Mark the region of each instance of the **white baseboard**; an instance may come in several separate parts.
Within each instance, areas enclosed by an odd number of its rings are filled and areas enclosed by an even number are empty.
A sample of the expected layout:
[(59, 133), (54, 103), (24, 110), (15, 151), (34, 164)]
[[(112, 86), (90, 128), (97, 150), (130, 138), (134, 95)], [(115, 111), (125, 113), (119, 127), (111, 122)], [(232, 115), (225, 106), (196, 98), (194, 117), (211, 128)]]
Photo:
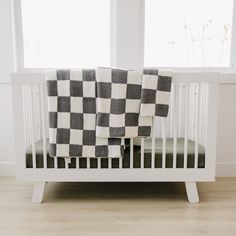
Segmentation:
[[(216, 176), (219, 177), (236, 177), (236, 162), (231, 163), (223, 162), (218, 162), (216, 166)], [(0, 162), (0, 176), (15, 176), (15, 162)]]
[(15, 162), (0, 162), (0, 176), (15, 176)]

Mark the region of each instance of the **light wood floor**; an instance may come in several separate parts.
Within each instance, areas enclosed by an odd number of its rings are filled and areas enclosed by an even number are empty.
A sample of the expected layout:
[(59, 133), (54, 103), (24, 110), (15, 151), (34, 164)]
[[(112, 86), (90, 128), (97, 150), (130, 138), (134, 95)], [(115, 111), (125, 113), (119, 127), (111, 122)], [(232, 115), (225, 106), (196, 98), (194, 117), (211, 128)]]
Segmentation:
[(45, 201), (43, 204), (31, 204), (31, 197), (33, 184), (29, 183), (18, 183), (12, 178), (2, 177), (0, 180), (0, 235), (3, 236), (36, 236), (41, 235), (45, 236), (50, 235), (60, 236), (64, 235), (89, 236), (93, 235), (100, 236), (116, 236), (120, 235), (125, 236), (141, 236), (158, 235), (167, 236), (171, 235), (190, 236), (204, 235), (211, 236), (236, 236), (236, 178), (223, 178), (217, 179), (216, 183), (202, 183), (198, 184), (201, 202), (198, 204), (189, 204), (186, 199), (184, 185), (183, 183), (91, 183), (49, 183), (46, 188)]

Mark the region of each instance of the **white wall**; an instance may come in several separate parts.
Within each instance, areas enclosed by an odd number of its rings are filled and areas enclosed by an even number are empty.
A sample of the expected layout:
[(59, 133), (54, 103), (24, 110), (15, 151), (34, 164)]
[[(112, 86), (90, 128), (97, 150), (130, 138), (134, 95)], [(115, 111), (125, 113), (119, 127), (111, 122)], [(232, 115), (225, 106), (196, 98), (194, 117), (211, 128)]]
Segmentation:
[(217, 150), (217, 176), (236, 176), (236, 75), (235, 77), (235, 84), (229, 84), (225, 83), (220, 84), (219, 94), (218, 115)]
[(10, 175), (14, 173), (13, 162), (14, 164), (14, 153), (13, 130), (12, 108), (11, 91), (11, 87), (8, 83), (10, 82), (10, 72), (12, 72), (14, 63), (13, 56), (13, 50), (11, 26), (11, 15), (10, 0), (1, 0), (0, 3), (0, 175), (10, 174)]
[[(12, 41), (10, 0), (0, 0), (0, 74), (0, 175), (14, 175), (14, 160), (13, 121), (11, 94), (11, 88), (9, 84), (2, 84), (10, 81), (10, 72), (12, 72), (14, 68), (13, 47)], [(223, 176), (236, 176), (236, 154), (235, 150), (236, 144), (236, 84), (224, 84), (220, 84), (219, 99), (218, 135), (217, 154), (217, 174)]]

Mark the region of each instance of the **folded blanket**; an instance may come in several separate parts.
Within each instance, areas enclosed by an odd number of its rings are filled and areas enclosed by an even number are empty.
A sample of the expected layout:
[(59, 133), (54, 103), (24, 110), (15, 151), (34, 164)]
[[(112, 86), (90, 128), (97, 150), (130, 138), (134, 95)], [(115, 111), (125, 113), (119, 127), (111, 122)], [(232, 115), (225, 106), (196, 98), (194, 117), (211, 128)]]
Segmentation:
[(47, 74), (48, 102), (49, 120), (49, 139), (50, 145), (49, 152), (51, 156), (62, 157), (122, 157), (124, 150), (124, 140), (117, 138), (104, 138), (96, 137), (96, 87), (95, 70), (60, 70), (56, 71), (49, 71)]
[(150, 116), (140, 116), (140, 112), (141, 94), (143, 71), (139, 71), (105, 68), (98, 68), (96, 72), (97, 86), (97, 112), (96, 135), (98, 137), (123, 137), (127, 138), (140, 137), (147, 137), (151, 135), (152, 117)]
[(169, 104), (171, 87), (172, 78), (170, 72), (159, 71), (159, 75), (157, 69), (145, 69), (142, 81), (141, 102), (140, 110), (140, 114), (143, 116), (152, 116), (167, 117), (169, 108)]

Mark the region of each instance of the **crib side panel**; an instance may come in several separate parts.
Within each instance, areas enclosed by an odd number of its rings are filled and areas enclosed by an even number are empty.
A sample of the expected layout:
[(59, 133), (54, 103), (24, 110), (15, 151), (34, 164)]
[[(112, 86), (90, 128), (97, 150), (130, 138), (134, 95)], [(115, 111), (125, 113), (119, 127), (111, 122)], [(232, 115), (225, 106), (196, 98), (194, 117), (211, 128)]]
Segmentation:
[(25, 149), (26, 145), (25, 141), (24, 120), (23, 108), (22, 89), (22, 85), (20, 84), (14, 83), (14, 81), (12, 81), (12, 91), (13, 99), (12, 97), (13, 105), (13, 110), (14, 118), (13, 116), (14, 126), (14, 135), (15, 149), (16, 167), (15, 169), (16, 177), (20, 176), (25, 168), (24, 158), (25, 156)]
[(208, 105), (207, 103), (208, 112), (206, 113), (207, 119), (207, 124), (206, 128), (207, 132), (206, 143), (206, 168), (215, 170), (216, 166), (216, 152), (217, 132), (217, 121), (218, 101), (218, 93), (219, 87), (218, 83), (214, 83), (216, 84), (210, 84), (209, 86)]
[[(53, 157), (53, 168), (48, 167), (47, 141), (48, 137), (48, 124), (47, 101), (45, 77), (45, 73), (37, 74), (16, 74), (12, 76), (13, 92), (13, 98), (14, 116), (17, 168), (17, 175), (24, 179), (30, 180), (45, 179), (56, 181), (105, 181), (136, 181), (183, 181), (192, 180), (205, 181), (214, 179), (215, 157), (216, 121), (211, 121), (216, 117), (217, 109), (217, 73), (199, 73), (179, 73), (173, 73), (173, 81), (169, 114), (167, 118), (155, 118), (153, 122), (153, 130), (151, 139), (150, 166), (146, 167), (145, 160), (147, 145), (145, 138), (140, 141), (141, 146), (139, 156), (134, 156), (134, 139), (130, 140), (129, 151), (130, 157), (128, 166), (124, 165), (122, 158), (113, 159), (108, 158), (105, 168), (102, 163), (102, 159), (87, 158), (84, 163), (78, 158), (74, 158), (74, 167), (69, 163), (64, 161), (63, 168), (58, 165), (59, 159)], [(184, 140), (184, 149), (183, 166), (177, 169), (178, 151), (178, 141), (180, 137)], [(194, 151), (194, 164), (192, 168), (187, 167), (189, 140), (193, 140), (195, 144)], [(36, 142), (42, 139), (43, 153), (43, 166), (37, 168), (37, 157)], [(168, 138), (173, 138), (173, 153), (171, 166), (167, 166), (167, 142)], [(198, 166), (198, 159), (199, 155), (198, 144), (201, 144), (205, 149), (205, 167), (200, 169)], [(32, 168), (26, 168), (26, 150), (30, 147), (32, 150)], [(160, 157), (156, 157), (156, 147), (161, 148), (161, 153)], [(138, 167), (134, 165), (134, 160), (139, 159)], [(161, 138), (161, 143), (156, 142), (156, 138)], [(157, 159), (161, 160), (157, 167)], [(113, 167), (116, 162), (116, 168)], [(62, 179), (59, 177), (65, 175)]]
[[(16, 166), (16, 177), (19, 178), (24, 175), (24, 172), (26, 168), (26, 153), (29, 148), (33, 149), (32, 150), (32, 164), (35, 169), (36, 167), (36, 142), (42, 139), (43, 136), (47, 137), (48, 133), (48, 122), (46, 117), (48, 113), (45, 113), (46, 109), (46, 98), (45, 94), (43, 95), (44, 101), (44, 105), (41, 104), (40, 97), (40, 89), (42, 85), (45, 91), (45, 73), (13, 73), (11, 76), (13, 103), (14, 125), (15, 148)], [(42, 114), (44, 114), (44, 130), (42, 130)], [(46, 153), (46, 144), (43, 151)], [(40, 108), (44, 107), (44, 113)]]

